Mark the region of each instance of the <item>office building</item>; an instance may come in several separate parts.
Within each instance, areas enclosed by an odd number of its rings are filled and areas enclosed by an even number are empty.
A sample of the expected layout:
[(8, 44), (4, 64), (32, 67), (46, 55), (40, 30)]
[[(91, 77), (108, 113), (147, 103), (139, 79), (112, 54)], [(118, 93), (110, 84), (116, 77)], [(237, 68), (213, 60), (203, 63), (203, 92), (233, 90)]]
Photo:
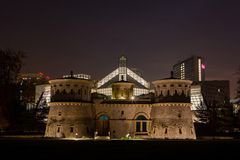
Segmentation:
[(186, 59), (178, 62), (178, 63), (173, 66), (173, 69), (174, 77), (181, 79), (184, 79), (191, 80), (194, 82), (200, 82), (205, 81), (205, 72), (206, 66), (202, 57), (198, 56), (193, 56), (191, 57)]

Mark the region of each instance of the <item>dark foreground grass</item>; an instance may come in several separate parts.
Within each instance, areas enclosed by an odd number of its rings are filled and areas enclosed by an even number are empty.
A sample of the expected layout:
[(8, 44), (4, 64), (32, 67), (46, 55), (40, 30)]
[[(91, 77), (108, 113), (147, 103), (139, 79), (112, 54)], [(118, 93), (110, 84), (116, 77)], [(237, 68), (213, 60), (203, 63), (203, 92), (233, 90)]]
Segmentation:
[(183, 159), (198, 159), (200, 158), (204, 160), (209, 158), (214, 159), (232, 159), (237, 157), (240, 158), (240, 140), (183, 140), (161, 140), (157, 141), (133, 140), (120, 140), (102, 141), (86, 140), (82, 141), (70, 140), (61, 140), (38, 138), (0, 138), (1, 154), (10, 158), (15, 157), (18, 159), (50, 159), (54, 160), (63, 159), (69, 160), (72, 159), (76, 160), (95, 159), (113, 159), (111, 160), (119, 159), (123, 160), (128, 159), (133, 159), (131, 160), (140, 159), (160, 159), (164, 159), (165, 160), (170, 159), (174, 159), (178, 160)]

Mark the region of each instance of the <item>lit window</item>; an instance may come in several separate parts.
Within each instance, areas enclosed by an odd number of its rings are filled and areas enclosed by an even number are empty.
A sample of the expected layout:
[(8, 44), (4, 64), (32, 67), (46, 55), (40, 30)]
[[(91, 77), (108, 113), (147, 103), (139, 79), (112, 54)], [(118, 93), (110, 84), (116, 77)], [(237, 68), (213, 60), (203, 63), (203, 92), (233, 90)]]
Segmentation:
[(136, 134), (140, 134), (143, 135), (148, 134), (147, 131), (147, 127), (148, 129), (147, 124), (147, 120), (145, 116), (141, 115), (137, 117), (136, 122)]

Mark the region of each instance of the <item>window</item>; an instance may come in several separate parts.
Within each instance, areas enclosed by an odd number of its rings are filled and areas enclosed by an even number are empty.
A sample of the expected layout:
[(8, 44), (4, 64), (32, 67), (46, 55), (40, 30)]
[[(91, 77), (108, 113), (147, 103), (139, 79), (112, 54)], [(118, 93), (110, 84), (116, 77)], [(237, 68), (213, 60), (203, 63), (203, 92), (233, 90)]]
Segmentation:
[(121, 111), (121, 115), (125, 114), (124, 113), (124, 111)]
[(174, 87), (174, 84), (171, 84), (170, 87)]
[(74, 129), (74, 127), (70, 127), (70, 133), (73, 133)]
[(105, 115), (101, 115), (99, 118), (99, 120), (109, 120), (109, 117)]
[(177, 94), (177, 90), (175, 90), (175, 94)]
[(124, 81), (124, 77), (125, 76), (121, 75), (121, 81)]
[(148, 134), (147, 131), (147, 118), (145, 116), (141, 115), (137, 117), (136, 120), (136, 134), (142, 134), (140, 135)]
[(57, 127), (57, 131), (59, 134), (60, 130), (60, 126)]
[(182, 116), (180, 111), (178, 114), (178, 118), (181, 118)]
[(182, 130), (183, 129), (179, 128), (179, 134), (182, 134)]
[(177, 86), (182, 87), (182, 85), (180, 84)]
[(61, 112), (60, 113), (59, 111), (58, 116), (61, 116)]
[(168, 130), (169, 129), (165, 128), (165, 134), (167, 134)]
[(72, 88), (70, 93), (71, 93), (73, 96), (74, 92)]
[(66, 84), (67, 87), (70, 87), (70, 84)]
[(141, 132), (141, 123), (140, 122), (136, 122), (136, 132)]
[(155, 134), (156, 126), (154, 126), (153, 131), (154, 135)]
[(89, 134), (89, 128), (87, 126), (86, 129), (87, 134)]
[(144, 122), (142, 124), (142, 132), (147, 132), (147, 124), (148, 123)]
[(59, 94), (60, 93), (59, 89), (57, 89), (56, 94)]

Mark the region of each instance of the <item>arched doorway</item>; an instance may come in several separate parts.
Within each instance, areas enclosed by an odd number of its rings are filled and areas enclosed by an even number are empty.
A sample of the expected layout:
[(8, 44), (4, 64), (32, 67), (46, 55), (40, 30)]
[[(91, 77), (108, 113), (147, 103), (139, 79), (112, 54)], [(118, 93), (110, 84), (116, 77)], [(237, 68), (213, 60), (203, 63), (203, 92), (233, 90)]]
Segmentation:
[(136, 131), (135, 129), (136, 135), (147, 135), (148, 133), (148, 121), (146, 117), (142, 115), (139, 115), (136, 119)]
[(106, 115), (103, 115), (99, 116), (97, 120), (96, 127), (98, 134), (96, 135), (101, 136), (109, 136), (110, 126), (109, 121), (109, 117)]

